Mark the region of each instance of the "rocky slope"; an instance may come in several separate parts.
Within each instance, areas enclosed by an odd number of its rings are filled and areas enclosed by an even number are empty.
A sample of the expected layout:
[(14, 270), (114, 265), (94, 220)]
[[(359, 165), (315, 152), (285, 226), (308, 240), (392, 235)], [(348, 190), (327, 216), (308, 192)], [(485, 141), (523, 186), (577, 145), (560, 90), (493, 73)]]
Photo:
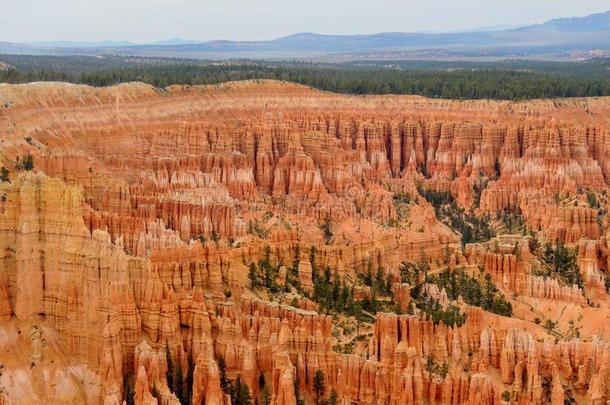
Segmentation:
[(54, 83), (0, 86), (0, 164), (8, 170), (0, 184), (0, 403), (179, 404), (226, 404), (240, 400), (232, 388), (239, 381), (259, 403), (286, 404), (319, 402), (373, 404), (426, 403), (463, 404), (605, 403), (610, 397), (610, 297), (607, 291), (608, 254), (607, 183), (610, 172), (610, 99), (543, 100), (524, 103), (432, 100), (415, 97), (345, 97), (281, 82), (242, 82), (209, 87), (176, 87), (160, 90), (136, 83), (102, 89)]

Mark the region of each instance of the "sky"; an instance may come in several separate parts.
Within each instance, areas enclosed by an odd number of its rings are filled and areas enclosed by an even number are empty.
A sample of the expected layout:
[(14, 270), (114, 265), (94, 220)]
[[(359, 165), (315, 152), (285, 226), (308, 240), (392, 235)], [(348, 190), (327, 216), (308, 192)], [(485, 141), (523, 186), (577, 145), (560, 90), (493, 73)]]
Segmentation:
[(197, 40), (228, 39), (233, 40), (256, 40), (271, 39), (300, 32), (311, 32), (327, 34), (358, 34), (399, 31), (404, 32), (437, 31), (450, 31), (501, 25), (515, 25), (545, 21), (552, 18), (567, 16), (580, 16), (610, 10), (610, 0), (298, 0), (33, 0), (0, 0), (0, 41), (20, 42), (69, 40), (78, 41), (127, 40), (135, 42), (148, 42), (178, 37)]

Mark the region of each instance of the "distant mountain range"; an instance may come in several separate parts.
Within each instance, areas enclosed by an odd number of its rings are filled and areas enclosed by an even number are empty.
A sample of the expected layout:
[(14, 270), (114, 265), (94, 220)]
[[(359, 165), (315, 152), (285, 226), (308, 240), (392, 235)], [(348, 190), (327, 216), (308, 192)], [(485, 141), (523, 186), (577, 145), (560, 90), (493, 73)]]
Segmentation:
[(426, 55), (503, 57), (501, 56), (536, 57), (570, 54), (602, 49), (610, 49), (610, 11), (583, 17), (559, 18), (540, 24), (508, 29), (489, 28), (480, 30), (444, 33), (409, 33), (395, 32), (361, 35), (327, 35), (311, 33), (300, 33), (268, 41), (237, 41), (219, 40), (202, 42), (177, 38), (148, 44), (136, 44), (126, 41), (108, 41), (95, 43), (62, 41), (58, 42), (38, 42), (25, 44), (0, 42), (0, 54), (95, 55), (108, 54), (124, 56), (173, 57), (209, 59), (248, 58), (316, 58), (334, 55), (358, 55), (363, 58), (393, 55), (424, 57)]
[(37, 41), (33, 42), (27, 42), (22, 45), (44, 48), (92, 48), (107, 47), (128, 46), (132, 46), (137, 45), (129, 41), (108, 41), (90, 42), (68, 41)]
[(178, 38), (172, 38), (172, 39), (140, 44), (128, 41), (106, 41), (90, 42), (68, 41), (37, 41), (24, 43), (23, 45), (36, 47), (49, 48), (96, 48), (119, 47), (134, 47), (146, 45), (159, 45), (163, 46), (168, 45), (175, 45), (198, 44), (204, 43), (206, 41), (189, 40)]

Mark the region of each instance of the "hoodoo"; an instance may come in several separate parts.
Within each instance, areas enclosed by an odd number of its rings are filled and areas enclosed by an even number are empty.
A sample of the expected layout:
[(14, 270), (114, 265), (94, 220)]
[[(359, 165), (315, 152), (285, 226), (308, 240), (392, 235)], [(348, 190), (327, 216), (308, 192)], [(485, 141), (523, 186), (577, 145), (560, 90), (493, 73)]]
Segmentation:
[(162, 90), (138, 82), (101, 88), (57, 83), (0, 84), (0, 164), (5, 168), (0, 187), (0, 404), (274, 404), (475, 404), (606, 403), (610, 398), (610, 332), (608, 182), (610, 178), (610, 98), (510, 101), (454, 101), (413, 96), (347, 96), (280, 81), (244, 81), (211, 86), (172, 86)]

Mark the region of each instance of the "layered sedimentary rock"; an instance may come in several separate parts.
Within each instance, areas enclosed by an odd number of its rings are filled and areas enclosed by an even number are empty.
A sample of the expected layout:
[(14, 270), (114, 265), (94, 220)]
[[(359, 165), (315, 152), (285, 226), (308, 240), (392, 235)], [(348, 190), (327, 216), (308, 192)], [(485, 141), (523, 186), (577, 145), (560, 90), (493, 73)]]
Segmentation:
[[(567, 399), (601, 404), (610, 399), (606, 277), (609, 260), (605, 208), (610, 156), (609, 100), (605, 98), (522, 102), (462, 102), (411, 97), (351, 97), (319, 92), (294, 84), (274, 82), (244, 82), (207, 87), (173, 87), (162, 90), (138, 83), (98, 89), (61, 84), (0, 85), (0, 133), (1, 165), (10, 170), (9, 182), (0, 183), (0, 390), (0, 401), (11, 403), (67, 403), (120, 404), (128, 397), (138, 404), (177, 404), (189, 396), (193, 403), (230, 404), (226, 381), (242, 381), (258, 401), (267, 395), (273, 405), (316, 402), (315, 373), (322, 370), (325, 380), (324, 400), (334, 391), (339, 403), (382, 404), (454, 403), (562, 403)], [(449, 192), (460, 207), (475, 215), (489, 213), (499, 234), (504, 213), (521, 214), (528, 231), (551, 243), (564, 243), (576, 252), (582, 288), (536, 272), (540, 257), (530, 250), (530, 238), (513, 235), (460, 248), (460, 235), (419, 192), (426, 187)], [(404, 261), (424, 263), (431, 273), (459, 267), (476, 277), (487, 274), (514, 307), (513, 317), (501, 317), (457, 299), (449, 300), (447, 291), (427, 285), (422, 288), (446, 309), (455, 304), (466, 316), (465, 324), (450, 326), (428, 319), (414, 304), (413, 291), (426, 277), (405, 283), (400, 268)], [(325, 270), (361, 302), (373, 298), (381, 276), (400, 315), (379, 312), (357, 321), (348, 312), (328, 314), (315, 298)], [(26, 173), (17, 159), (32, 154), (35, 170)], [(252, 266), (261, 272), (258, 289), (249, 274)]]
[[(491, 275), (495, 282), (505, 290), (522, 295), (538, 298), (564, 301), (582, 304), (586, 304), (586, 299), (581, 288), (577, 285), (562, 285), (558, 280), (536, 274), (534, 270), (539, 266), (538, 259), (532, 255), (528, 248), (529, 244), (528, 238), (516, 236), (511, 238), (498, 238), (502, 241), (494, 240), (484, 245), (469, 245), (466, 250), (466, 256), (469, 264), (481, 266)], [(589, 279), (593, 278), (594, 270), (588, 269), (583, 264), (583, 272), (590, 274)], [(592, 286), (597, 284), (587, 283)]]

